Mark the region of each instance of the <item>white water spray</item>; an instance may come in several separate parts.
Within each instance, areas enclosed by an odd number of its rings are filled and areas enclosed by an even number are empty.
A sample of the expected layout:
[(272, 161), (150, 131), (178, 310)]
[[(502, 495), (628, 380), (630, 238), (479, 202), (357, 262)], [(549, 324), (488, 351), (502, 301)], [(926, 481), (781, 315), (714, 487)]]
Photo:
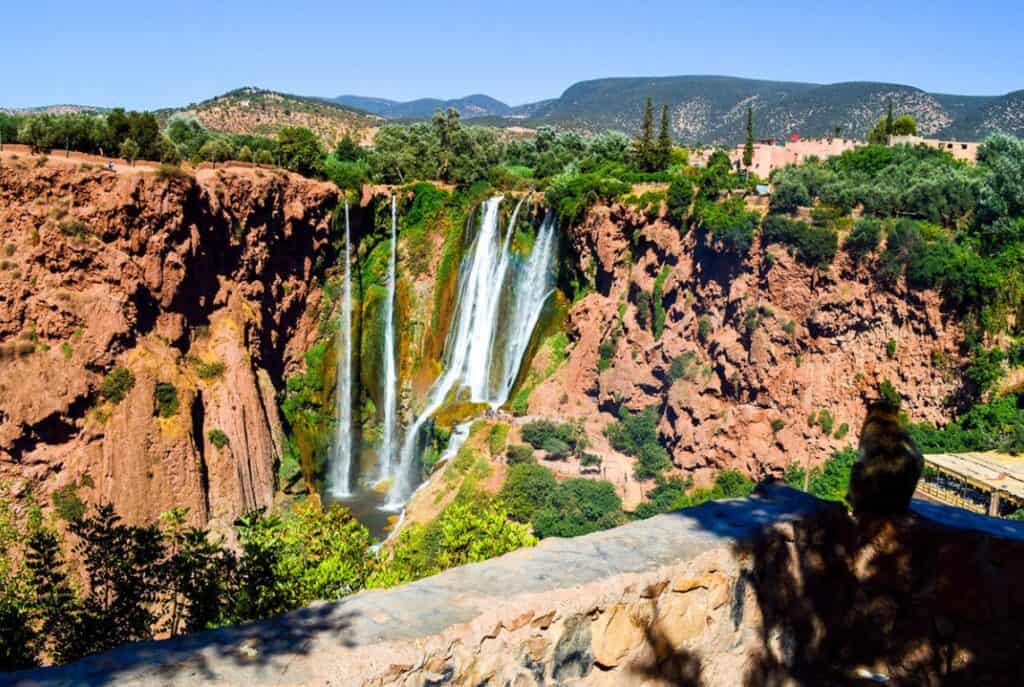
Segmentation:
[(391, 479), (394, 471), (395, 440), (397, 429), (397, 381), (394, 308), (396, 291), (397, 231), (396, 198), (392, 195), (391, 212), (391, 237), (387, 299), (385, 314), (384, 357), (385, 361), (384, 396), (385, 400), (383, 434), (379, 461), (381, 480)]
[[(550, 293), (556, 245), (554, 216), (549, 213), (540, 230), (532, 252), (525, 265), (521, 265), (511, 251), (511, 239), (522, 200), (517, 205), (503, 241), (499, 227), (501, 195), (483, 202), (481, 209), (479, 229), (462, 263), (453, 321), (445, 345), (445, 369), (428, 392), (425, 406), (406, 433), (401, 448), (400, 461), (388, 494), (386, 508), (399, 509), (411, 493), (420, 450), (418, 434), (456, 388), (467, 388), (471, 402), (488, 403), (495, 409), (507, 400), (536, 322)], [(495, 346), (499, 332), (504, 338), (504, 346)], [(510, 317), (503, 317), (502, 302)]]
[(337, 423), (330, 462), (329, 484), (332, 495), (338, 498), (350, 497), (352, 490), (352, 458), (353, 452), (352, 429), (352, 311), (351, 268), (351, 247), (349, 209), (346, 199), (345, 206), (345, 230), (344, 281), (342, 293), (342, 304), (336, 342), (338, 354), (337, 367), (336, 412)]

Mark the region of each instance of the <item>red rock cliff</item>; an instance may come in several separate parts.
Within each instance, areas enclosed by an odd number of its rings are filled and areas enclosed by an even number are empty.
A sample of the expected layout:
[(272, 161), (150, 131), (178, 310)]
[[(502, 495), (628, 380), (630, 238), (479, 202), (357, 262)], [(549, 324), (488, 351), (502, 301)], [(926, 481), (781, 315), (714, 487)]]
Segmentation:
[[(85, 502), (110, 501), (128, 520), (147, 520), (172, 507), (187, 506), (196, 522), (223, 525), (247, 509), (270, 504), (275, 491), (274, 467), (284, 449), (274, 390), (307, 343), (311, 317), (303, 317), (320, 299), (312, 278), (319, 249), (329, 242), (331, 211), (338, 201), (335, 187), (276, 172), (248, 169), (202, 170), (196, 178), (162, 178), (152, 173), (114, 174), (102, 170), (7, 165), (0, 169), (0, 477), (20, 495), (30, 488), (44, 505), (54, 489), (75, 482)], [(104, 375), (119, 364), (130, 368), (136, 380), (123, 402), (105, 402), (98, 390)], [(162, 382), (174, 385), (180, 402), (177, 412), (166, 418), (156, 413), (155, 386)]]

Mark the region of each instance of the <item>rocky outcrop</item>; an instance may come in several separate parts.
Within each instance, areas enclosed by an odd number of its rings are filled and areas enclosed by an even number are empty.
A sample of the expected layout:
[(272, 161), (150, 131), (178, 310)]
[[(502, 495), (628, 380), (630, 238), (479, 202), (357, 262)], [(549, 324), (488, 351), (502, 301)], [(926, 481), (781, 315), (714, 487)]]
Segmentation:
[(1018, 656), (1024, 648), (1024, 599), (1018, 584), (1024, 569), (1024, 526), (917, 502), (911, 515), (856, 522), (841, 507), (783, 487), (764, 486), (750, 499), (717, 502), (571, 540), (549, 539), (539, 545), (389, 590), (364, 592), (337, 603), (315, 605), (270, 621), (209, 632), (189, 638), (128, 646), (68, 666), (12, 675), (11, 683), (20, 687), (96, 684), (170, 687), (189, 684), (306, 686), (547, 685), (679, 685), (704, 687), (746, 685), (949, 684), (1020, 685), (1024, 675)]
[[(875, 394), (879, 384), (888, 379), (904, 397), (904, 408), (913, 421), (944, 421), (948, 416), (947, 399), (957, 393), (962, 333), (957, 314), (944, 311), (938, 294), (880, 285), (868, 266), (853, 264), (842, 250), (829, 270), (804, 266), (781, 245), (754, 246), (746, 259), (713, 251), (698, 231), (682, 233), (663, 218), (623, 206), (597, 207), (570, 234), (583, 273), (591, 277), (596, 290), (576, 302), (569, 315), (570, 348), (567, 363), (532, 395), (529, 414), (593, 419), (599, 413), (610, 423), (621, 406), (633, 410), (654, 406), (659, 410), (659, 431), (677, 466), (703, 481), (722, 468), (738, 468), (755, 477), (781, 473), (790, 463), (815, 464), (849, 443), (863, 419), (863, 396)], [(650, 306), (639, 312), (645, 298), (664, 308), (664, 332), (657, 338)]]
[[(129, 520), (149, 520), (171, 507), (188, 507), (196, 523), (228, 524), (242, 511), (270, 504), (275, 492), (275, 467), (284, 449), (275, 391), (308, 344), (320, 296), (313, 275), (329, 251), (331, 212), (338, 201), (335, 187), (280, 172), (252, 169), (201, 170), (196, 176), (162, 177), (151, 170), (128, 173), (39, 165), (0, 167), (0, 245), (5, 255), (0, 271), (0, 480), (46, 505), (53, 490), (75, 484), (84, 501), (109, 501)], [(128, 367), (135, 379), (121, 402), (108, 401), (98, 392), (103, 378), (116, 366)], [(178, 408), (160, 414), (156, 397), (157, 384), (172, 384)]]

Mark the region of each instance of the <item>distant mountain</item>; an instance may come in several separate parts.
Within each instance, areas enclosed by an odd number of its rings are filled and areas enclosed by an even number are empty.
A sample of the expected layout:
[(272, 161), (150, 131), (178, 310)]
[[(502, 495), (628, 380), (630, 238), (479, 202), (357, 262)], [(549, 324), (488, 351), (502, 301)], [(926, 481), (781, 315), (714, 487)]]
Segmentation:
[(322, 99), (288, 94), (251, 87), (244, 87), (186, 107), (158, 110), (154, 112), (163, 124), (174, 115), (196, 118), (204, 127), (218, 131), (273, 136), (284, 126), (301, 126), (313, 130), (327, 146), (332, 146), (346, 134), (367, 143), (372, 139), (373, 129), (381, 124), (381, 117)]
[(69, 104), (55, 104), (46, 106), (15, 108), (0, 108), (0, 112), (11, 114), (26, 115), (49, 114), (53, 115), (83, 113), (99, 113), (108, 111), (107, 108)]
[(330, 100), (340, 105), (356, 108), (390, 119), (430, 119), (436, 110), (456, 109), (464, 119), (494, 116), (507, 116), (513, 113), (513, 108), (498, 100), (483, 94), (474, 94), (462, 98), (447, 100), (427, 98), (404, 102), (385, 99), (352, 95), (342, 95)]
[(870, 127), (886, 112), (890, 99), (897, 114), (910, 113), (918, 122), (922, 135), (978, 140), (997, 130), (1024, 136), (1024, 91), (993, 97), (932, 94), (910, 86), (872, 82), (850, 82), (825, 85), (796, 82), (779, 82), (715, 76), (681, 76), (652, 78), (612, 78), (580, 82), (570, 87), (558, 98), (532, 111), (522, 124), (530, 126), (548, 125), (585, 132), (617, 129), (633, 134), (640, 126), (646, 97), (652, 97), (658, 112), (664, 103), (669, 105), (673, 138), (690, 143), (733, 144), (744, 140), (747, 108), (754, 110), (755, 136), (782, 138), (794, 133), (804, 136), (828, 135), (838, 127), (842, 135), (863, 138)]

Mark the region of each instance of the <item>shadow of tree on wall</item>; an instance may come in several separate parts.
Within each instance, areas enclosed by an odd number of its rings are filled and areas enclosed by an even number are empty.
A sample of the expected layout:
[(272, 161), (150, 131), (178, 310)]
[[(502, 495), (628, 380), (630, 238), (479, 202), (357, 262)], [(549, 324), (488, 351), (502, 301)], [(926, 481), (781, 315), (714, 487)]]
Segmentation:
[(292, 664), (295, 657), (311, 652), (314, 638), (329, 638), (339, 646), (354, 647), (351, 630), (355, 614), (340, 610), (337, 604), (319, 603), (270, 619), (244, 625), (208, 631), (176, 639), (126, 644), (113, 650), (87, 657), (78, 662), (57, 667), (12, 673), (4, 676), (12, 686), (73, 685), (84, 687), (100, 687), (121, 678), (155, 681), (189, 676), (194, 683), (245, 684), (241, 674), (234, 679), (224, 671), (226, 658), (226, 672), (230, 673), (231, 667), (276, 666), (281, 660)]
[[(738, 582), (731, 599), (733, 616), (743, 615), (743, 597), (754, 597), (761, 620), (757, 651), (748, 663), (742, 684), (746, 687), (781, 687), (785, 685), (959, 685), (976, 687), (1024, 685), (1024, 539), (1020, 532), (972, 517), (950, 525), (912, 513), (891, 517), (851, 517), (841, 505), (824, 503), (769, 482), (755, 493), (761, 499), (781, 498), (802, 503), (793, 517), (774, 518), (753, 541), (737, 543), (734, 552), (747, 569)], [(760, 517), (756, 499), (718, 502), (674, 514), (689, 526), (733, 537), (737, 523)], [(641, 674), (678, 687), (701, 686), (701, 659), (685, 648), (672, 647), (668, 657), (642, 669)], [(658, 648), (666, 639), (648, 632), (648, 646)], [(981, 530), (963, 529), (981, 523)], [(1013, 533), (1017, 540), (998, 536)]]

